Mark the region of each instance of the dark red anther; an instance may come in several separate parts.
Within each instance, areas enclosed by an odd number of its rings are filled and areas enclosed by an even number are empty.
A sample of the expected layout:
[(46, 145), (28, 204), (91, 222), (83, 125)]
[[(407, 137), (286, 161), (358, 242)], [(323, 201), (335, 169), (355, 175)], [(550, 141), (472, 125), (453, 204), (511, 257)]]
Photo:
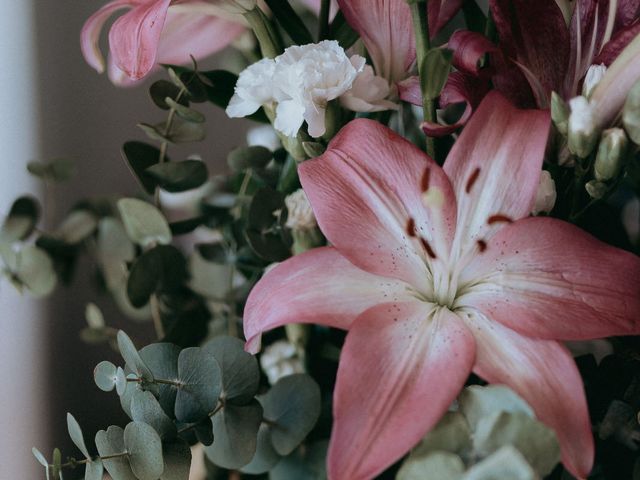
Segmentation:
[(421, 237), (420, 240), (429, 257), (432, 259), (436, 259), (437, 257), (434, 251), (430, 245), (427, 240)]
[(465, 190), (467, 194), (470, 193), (471, 190), (478, 178), (480, 173), (480, 168), (476, 167), (469, 177), (466, 185)]
[(490, 225), (497, 223), (512, 223), (513, 221), (511, 218), (503, 214), (497, 214), (491, 216), (487, 219), (487, 223)]
[(415, 237), (415, 223), (414, 219), (410, 217), (407, 222), (406, 229), (406, 233), (411, 237)]
[(477, 243), (480, 253), (482, 253), (487, 249), (487, 245), (486, 241), (485, 241), (481, 239), (477, 240)]
[(420, 183), (421, 190), (424, 194), (429, 188), (430, 180), (430, 168), (426, 167), (421, 179), (421, 185)]

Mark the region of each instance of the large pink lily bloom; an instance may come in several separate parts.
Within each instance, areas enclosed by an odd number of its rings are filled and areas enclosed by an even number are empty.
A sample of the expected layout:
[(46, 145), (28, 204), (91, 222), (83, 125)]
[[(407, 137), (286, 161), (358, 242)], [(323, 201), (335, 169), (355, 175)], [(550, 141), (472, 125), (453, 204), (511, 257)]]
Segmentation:
[(245, 31), (245, 27), (240, 23), (224, 16), (223, 12), (211, 3), (201, 0), (112, 0), (89, 18), (81, 30), (81, 49), (87, 63), (101, 74), (105, 69), (105, 61), (99, 47), (100, 34), (105, 23), (112, 15), (121, 10), (129, 10), (115, 21), (109, 32), (109, 76), (115, 84), (127, 84), (138, 81), (145, 76), (160, 63), (184, 64), (190, 62), (190, 55), (198, 60), (208, 56), (224, 48)]
[(323, 155), (299, 167), (300, 178), (322, 230), (333, 246), (315, 249), (287, 260), (266, 274), (252, 290), (245, 308), (244, 327), (248, 351), (259, 351), (262, 332), (289, 323), (307, 322), (348, 330), (340, 361), (333, 403), (334, 422), (327, 464), (331, 480), (370, 479), (399, 459), (429, 431), (447, 410), (472, 371), (489, 382), (509, 385), (532, 406), (540, 420), (555, 430), (561, 443), (562, 461), (574, 475), (585, 478), (592, 466), (594, 448), (582, 381), (571, 355), (559, 341), (640, 333), (640, 259), (630, 253), (605, 245), (576, 227), (555, 219), (529, 216), (536, 194), (550, 122), (546, 111), (518, 110), (496, 92), (487, 96), (455, 144), (443, 168), (410, 143), (379, 123), (363, 119), (352, 121), (339, 132)]

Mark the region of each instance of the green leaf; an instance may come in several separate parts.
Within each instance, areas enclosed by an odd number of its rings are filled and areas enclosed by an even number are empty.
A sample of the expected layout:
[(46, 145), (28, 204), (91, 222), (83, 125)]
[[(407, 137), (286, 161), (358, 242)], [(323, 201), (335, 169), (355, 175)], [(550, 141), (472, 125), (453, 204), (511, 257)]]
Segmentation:
[(208, 178), (208, 171), (204, 162), (196, 160), (184, 160), (186, 161), (157, 164), (148, 168), (147, 171), (156, 181), (161, 188), (169, 192), (180, 192), (197, 188), (204, 184)]
[(201, 72), (201, 74), (211, 85), (205, 87), (209, 102), (213, 103), (221, 108), (226, 109), (230, 100), (234, 93), (234, 89), (238, 79), (238, 76), (230, 72), (222, 70), (212, 70), (214, 71)]
[[(131, 400), (134, 394), (138, 391), (142, 390), (141, 383), (137, 381), (138, 377), (135, 373), (129, 373), (125, 378), (133, 380), (131, 381), (127, 381), (124, 393), (119, 397), (121, 406), (123, 410), (130, 418), (132, 417), (131, 406)], [(151, 390), (156, 385), (150, 384), (146, 386)]]
[(67, 425), (69, 434), (71, 439), (76, 446), (87, 459), (92, 458), (90, 456), (84, 440), (82, 431), (80, 426), (74, 417), (69, 413), (67, 413)]
[(140, 123), (136, 125), (151, 139), (161, 142), (170, 142), (168, 134), (165, 134), (165, 125), (166, 124), (162, 123), (155, 125), (144, 123)]
[(96, 459), (89, 462), (85, 465), (85, 475), (84, 480), (103, 480), (104, 467), (102, 462), (100, 459)]
[(73, 177), (76, 171), (74, 163), (72, 160), (62, 158), (53, 160), (50, 162), (31, 162), (27, 164), (27, 169), (31, 174), (44, 180), (59, 182), (66, 181)]
[(124, 393), (128, 382), (124, 371), (121, 367), (117, 367), (116, 374), (116, 391), (119, 396), (122, 396)]
[(137, 308), (142, 307), (147, 304), (151, 295), (157, 292), (164, 293), (175, 291), (182, 287), (188, 276), (186, 261), (181, 251), (170, 245), (159, 245), (147, 251), (135, 260), (130, 271), (127, 283), (127, 295), (132, 305)]
[(492, 455), (474, 466), (461, 478), (464, 480), (499, 480), (503, 479), (516, 480), (536, 480), (539, 478), (517, 449), (508, 445), (503, 447)]
[(93, 213), (87, 210), (75, 210), (70, 213), (56, 230), (54, 236), (67, 244), (75, 244), (79, 243), (91, 235), (96, 229), (98, 225), (98, 219)]
[[(110, 426), (106, 431), (102, 430), (98, 431), (95, 438), (95, 443), (100, 456), (104, 457), (121, 454), (127, 451), (124, 441), (124, 430), (117, 426)], [(102, 461), (105, 469), (114, 480), (136, 480), (136, 476), (132, 472), (126, 456), (104, 459)]]
[(266, 3), (273, 14), (273, 16), (288, 35), (293, 40), (294, 44), (303, 45), (314, 43), (314, 39), (302, 20), (291, 6), (289, 0), (266, 0)]
[(188, 444), (182, 441), (178, 441), (173, 443), (165, 444), (163, 449), (164, 465), (164, 470), (159, 480), (186, 480), (189, 476), (191, 464), (191, 451)]
[(284, 260), (290, 256), (291, 238), (283, 227), (286, 220), (286, 208), (283, 194), (268, 188), (264, 188), (257, 191), (253, 198), (250, 206), (247, 220), (248, 226), (245, 234), (250, 247), (263, 259), (274, 262)]
[(175, 437), (177, 433), (176, 427), (172, 420), (165, 414), (158, 401), (151, 392), (139, 390), (133, 393), (131, 400), (131, 416), (134, 421), (148, 424), (159, 434), (162, 439), (170, 439)]
[(166, 104), (175, 110), (177, 115), (184, 120), (188, 122), (199, 123), (205, 122), (205, 116), (201, 113), (195, 110), (181, 104), (175, 101), (168, 96), (165, 100)]
[(46, 458), (36, 447), (32, 447), (32, 452), (35, 457), (40, 464), (48, 468), (48, 462)]
[(249, 474), (256, 475), (265, 473), (269, 471), (280, 461), (281, 457), (274, 449), (271, 442), (269, 430), (267, 424), (261, 424), (258, 433), (256, 451), (250, 463), (241, 468), (241, 472)]
[(237, 338), (226, 336), (220, 336), (212, 339), (203, 346), (203, 350), (214, 356), (220, 366), (222, 373), (222, 395), (227, 403), (243, 405), (250, 402), (258, 392), (260, 377), (260, 372), (257, 360), (254, 356), (244, 351), (244, 342)]
[(411, 455), (403, 464), (396, 477), (396, 480), (438, 480), (442, 479), (453, 480), (461, 480), (465, 470), (464, 465), (460, 457), (452, 453), (435, 451), (423, 456), (417, 456)]
[[(168, 343), (154, 343), (146, 346), (139, 351), (140, 356), (156, 378), (167, 379), (174, 379), (178, 378), (178, 359), (180, 352), (180, 348), (174, 344)], [(177, 392), (176, 386), (165, 384), (160, 384), (156, 386), (157, 388), (157, 395), (158, 401), (163, 410), (170, 418), (174, 418), (175, 403)]]
[(216, 407), (221, 390), (221, 372), (218, 363), (214, 357), (197, 346), (181, 350), (178, 360), (178, 379), (181, 385), (178, 391), (175, 406), (175, 415), (179, 421), (187, 423), (194, 423), (206, 416)]
[(249, 146), (247, 147), (239, 147), (233, 150), (228, 154), (227, 161), (230, 168), (235, 172), (241, 172), (250, 168), (260, 169), (266, 167), (273, 157), (273, 153), (268, 149), (262, 146)]
[[(174, 102), (180, 96), (181, 88), (173, 83), (166, 80), (160, 80), (155, 82), (150, 86), (149, 91), (150, 98), (151, 98), (155, 105), (164, 110), (168, 110), (172, 107), (166, 99), (168, 98)], [(183, 106), (188, 106), (189, 103), (186, 95), (183, 94), (180, 98), (179, 104)]]
[(118, 208), (127, 233), (131, 240), (145, 248), (155, 243), (166, 244), (170, 243), (171, 239), (171, 234), (168, 223), (160, 211), (152, 205), (146, 202), (132, 198), (124, 198), (118, 201)]
[(195, 435), (198, 441), (205, 446), (209, 446), (214, 442), (213, 427), (211, 417), (207, 417), (195, 425), (194, 430)]
[(435, 428), (428, 433), (414, 451), (415, 455), (419, 456), (423, 456), (432, 451), (444, 451), (459, 454), (468, 450), (471, 446), (471, 442), (472, 434), (465, 418), (460, 412), (447, 412), (438, 423)]
[(450, 50), (442, 48), (434, 48), (428, 51), (423, 61), (425, 64), (424, 70), (430, 74), (423, 79), (425, 86), (424, 92), (429, 100), (435, 100), (440, 94), (447, 80), (451, 67), (451, 63), (454, 53)]
[(265, 395), (259, 398), (264, 410), (264, 417), (270, 425), (271, 438), (275, 449), (280, 455), (288, 455), (301, 443), (314, 426), (319, 416), (321, 404), (319, 387), (311, 377), (305, 374), (296, 374), (281, 378)]
[(11, 258), (3, 257), (6, 263), (12, 283), (20, 290), (25, 289), (33, 296), (37, 298), (45, 296), (52, 292), (57, 282), (57, 278), (52, 261), (48, 254), (41, 248), (32, 245), (28, 245), (18, 251), (13, 253)]
[(328, 445), (328, 441), (319, 441), (307, 446), (305, 449), (299, 448), (291, 455), (282, 459), (269, 473), (269, 480), (324, 480), (327, 478), (326, 467), (326, 461)]
[(164, 464), (162, 452), (162, 445), (160, 437), (151, 426), (140, 422), (131, 422), (125, 427), (124, 434), (124, 443), (129, 455), (129, 460), (131, 469), (136, 477), (140, 480), (157, 480), (162, 474), (164, 470)]
[[(122, 155), (132, 173), (140, 185), (147, 194), (151, 195), (155, 192), (156, 183), (152, 176), (147, 171), (148, 168), (158, 163), (160, 156), (160, 150), (154, 146), (138, 141), (129, 141), (124, 144), (122, 150)], [(170, 162), (169, 158), (165, 157), (165, 161)]]
[(461, 394), (458, 399), (460, 410), (465, 416), (472, 430), (476, 429), (480, 420), (496, 412), (522, 412), (533, 418), (534, 414), (533, 411), (526, 402), (506, 386), (498, 385), (485, 386), (487, 387), (475, 386), (471, 386), (465, 389)]
[(108, 361), (102, 361), (94, 368), (94, 380), (96, 384), (102, 391), (109, 392), (115, 388), (117, 367), (112, 363)]
[(255, 399), (251, 404), (242, 406), (232, 405), (227, 405), (212, 418), (214, 439), (213, 444), (205, 448), (205, 453), (210, 460), (217, 465), (229, 469), (237, 469), (249, 463), (255, 454), (256, 449), (258, 432), (262, 419), (262, 409)]
[(61, 479), (61, 466), (62, 462), (61, 457), (61, 452), (58, 448), (54, 448), (52, 462), (52, 475), (54, 479)]
[(108, 288), (112, 289), (120, 285), (124, 278), (126, 281), (126, 264), (135, 258), (135, 246), (128, 237), (122, 223), (118, 220), (112, 217), (106, 217), (100, 221), (98, 226), (97, 243), (97, 255), (98, 259), (101, 264)]
[(331, 38), (337, 40), (342, 48), (346, 50), (352, 46), (359, 38), (359, 34), (347, 23), (342, 11), (338, 11), (338, 12), (330, 26), (330, 34)]
[(129, 369), (142, 377), (145, 381), (152, 382), (154, 378), (152, 373), (140, 356), (135, 346), (129, 337), (124, 331), (120, 330), (117, 335), (117, 341), (119, 350)]
[(40, 208), (36, 199), (29, 196), (22, 196), (14, 201), (0, 231), (0, 242), (12, 242), (25, 239), (32, 233), (37, 223), (40, 213)]
[(485, 457), (495, 452), (505, 445), (513, 445), (537, 473), (542, 477), (548, 475), (560, 460), (560, 448), (554, 431), (525, 413), (519, 412), (503, 412), (495, 412), (490, 416), (482, 419), (478, 424), (474, 436), (474, 447), (477, 454), (481, 457)]
[(203, 140), (206, 136), (205, 129), (202, 123), (198, 123), (186, 122), (179, 119), (175, 119), (168, 136), (169, 141), (176, 143), (189, 143)]

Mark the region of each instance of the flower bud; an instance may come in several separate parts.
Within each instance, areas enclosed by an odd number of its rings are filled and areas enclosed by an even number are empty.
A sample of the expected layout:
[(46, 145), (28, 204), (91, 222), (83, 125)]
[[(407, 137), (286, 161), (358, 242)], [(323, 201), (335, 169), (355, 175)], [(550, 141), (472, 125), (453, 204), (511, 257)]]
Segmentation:
[(553, 209), (556, 201), (557, 195), (555, 183), (551, 175), (548, 171), (544, 170), (541, 172), (539, 184), (533, 209), (531, 213), (537, 215), (542, 212), (547, 213)]
[(594, 113), (593, 107), (585, 97), (579, 96), (572, 99), (569, 103), (571, 110), (568, 126), (568, 146), (570, 151), (581, 158), (586, 158), (592, 151), (598, 139), (597, 123)]
[(270, 384), (275, 384), (280, 378), (297, 373), (304, 373), (304, 367), (301, 360), (297, 355), (297, 350), (295, 346), (287, 341), (282, 340), (269, 345), (264, 351), (260, 359), (260, 364), (268, 379)]
[(570, 112), (568, 105), (564, 101), (556, 92), (552, 92), (551, 97), (551, 115), (553, 122), (558, 130), (562, 135), (567, 135), (568, 127), (568, 123)]
[(627, 148), (628, 142), (624, 130), (617, 128), (613, 128), (604, 131), (599, 145), (594, 167), (594, 172), (596, 180), (601, 181), (607, 181), (612, 179), (617, 176), (623, 163)]
[(585, 186), (585, 188), (590, 197), (595, 199), (599, 199), (603, 198), (607, 191), (607, 185), (603, 183), (596, 180), (590, 180)]
[(222, 0), (218, 6), (222, 9), (228, 12), (238, 14), (243, 14), (256, 8), (257, 0)]
[(318, 225), (312, 209), (305, 192), (301, 189), (298, 190), (289, 195), (285, 198), (285, 202), (288, 212), (286, 224), (287, 227), (293, 230), (312, 230)]
[(640, 145), (640, 82), (639, 80), (630, 91), (628, 95), (623, 109), (622, 120), (625, 129), (628, 135), (634, 143)]
[(582, 94), (584, 97), (589, 98), (593, 90), (602, 79), (606, 72), (607, 68), (603, 63), (599, 65), (591, 65), (588, 70), (584, 78)]

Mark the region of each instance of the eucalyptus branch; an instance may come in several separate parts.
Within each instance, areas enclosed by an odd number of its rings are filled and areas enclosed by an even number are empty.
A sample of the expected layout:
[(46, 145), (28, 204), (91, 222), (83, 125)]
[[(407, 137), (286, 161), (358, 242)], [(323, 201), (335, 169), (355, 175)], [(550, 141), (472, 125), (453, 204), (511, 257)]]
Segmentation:
[[(102, 456), (97, 455), (97, 456), (91, 458), (87, 458), (80, 460), (76, 460), (75, 458), (71, 458), (68, 462), (60, 464), (59, 467), (62, 468), (74, 468), (78, 465), (86, 464), (94, 461), (99, 460), (98, 459), (102, 461), (111, 459), (124, 457), (129, 455), (127, 451), (121, 453)], [(49, 464), (49, 467), (53, 468), (54, 466), (53, 464)]]

